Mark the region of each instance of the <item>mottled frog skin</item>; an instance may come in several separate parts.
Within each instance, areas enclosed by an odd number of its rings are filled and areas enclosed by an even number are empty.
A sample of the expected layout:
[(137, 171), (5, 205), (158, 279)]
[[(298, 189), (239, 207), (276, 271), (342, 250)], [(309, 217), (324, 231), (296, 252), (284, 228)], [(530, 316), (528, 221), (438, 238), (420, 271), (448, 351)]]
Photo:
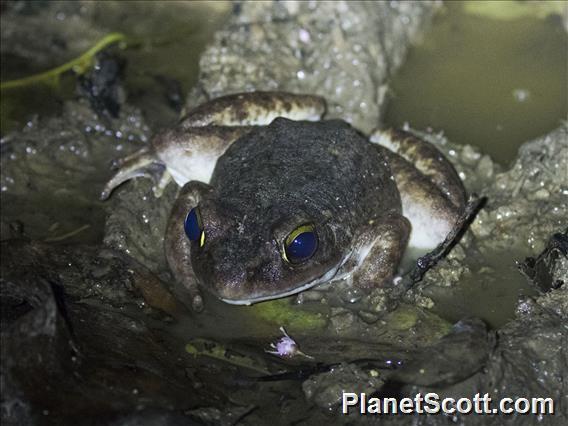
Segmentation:
[(166, 258), (177, 282), (190, 295), (194, 309), (201, 310), (202, 302), (198, 287), (204, 288), (230, 304), (248, 304), (288, 296), (328, 281), (349, 277), (357, 288), (366, 289), (390, 284), (408, 243), (417, 248), (431, 249), (441, 242), (454, 225), (465, 204), (465, 190), (455, 170), (435, 147), (407, 133), (399, 131), (375, 131), (370, 140), (342, 120), (320, 121), (325, 111), (325, 102), (321, 97), (277, 92), (251, 92), (214, 99), (190, 112), (175, 128), (160, 133), (152, 140), (152, 148), (143, 150), (128, 158), (103, 191), (102, 198), (107, 198), (115, 187), (129, 179), (143, 175), (155, 179), (155, 192), (158, 196), (171, 178), (182, 187), (171, 212), (165, 240)]

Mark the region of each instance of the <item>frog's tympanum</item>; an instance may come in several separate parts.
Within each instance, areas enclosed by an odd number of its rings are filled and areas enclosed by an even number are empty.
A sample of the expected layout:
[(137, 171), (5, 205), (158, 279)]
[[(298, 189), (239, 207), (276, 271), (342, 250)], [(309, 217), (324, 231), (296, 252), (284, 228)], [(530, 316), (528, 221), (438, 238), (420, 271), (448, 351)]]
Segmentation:
[(389, 285), (407, 245), (425, 249), (433, 248), (442, 241), (455, 223), (465, 205), (465, 190), (455, 170), (436, 148), (412, 135), (401, 131), (377, 131), (368, 139), (342, 120), (320, 121), (326, 108), (324, 99), (314, 96), (272, 92), (254, 92), (227, 96), (213, 100), (194, 109), (173, 129), (159, 133), (152, 141), (152, 147), (139, 152), (124, 161), (121, 168), (104, 189), (103, 198), (124, 181), (142, 175), (154, 177), (157, 195), (172, 178), (181, 188), (171, 213), (165, 239), (166, 258), (178, 284), (190, 292), (195, 308), (200, 308), (202, 300), (197, 289), (199, 285), (231, 304), (249, 304), (295, 294), (319, 284), (348, 276), (359, 289)]

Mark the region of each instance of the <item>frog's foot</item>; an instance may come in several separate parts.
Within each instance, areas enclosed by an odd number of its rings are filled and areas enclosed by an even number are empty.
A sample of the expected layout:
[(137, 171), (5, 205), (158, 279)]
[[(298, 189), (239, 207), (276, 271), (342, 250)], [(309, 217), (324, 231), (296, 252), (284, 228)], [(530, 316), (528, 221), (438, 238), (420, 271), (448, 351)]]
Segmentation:
[(154, 154), (148, 150), (148, 147), (143, 149), (121, 160), (118, 164), (118, 172), (108, 181), (100, 195), (100, 199), (104, 200), (108, 199), (114, 189), (123, 183), (131, 179), (138, 177), (148, 177), (155, 183), (153, 188), (156, 198), (161, 195), (165, 187), (172, 178), (167, 171), (164, 164), (157, 160)]
[(371, 141), (379, 145), (387, 158), (398, 187), (401, 198), (404, 216), (408, 218), (412, 225), (412, 230), (409, 243), (411, 247), (430, 250), (442, 242), (453, 228), (465, 206), (466, 196), (465, 190), (457, 173), (449, 161), (432, 145), (416, 137), (405, 132), (391, 131), (377, 131), (372, 134)]
[(369, 222), (358, 243), (358, 247), (354, 251), (352, 257), (354, 263), (353, 282), (356, 287), (365, 290), (388, 285), (392, 280), (406, 247), (411, 228), (409, 221), (402, 215), (392, 215)]

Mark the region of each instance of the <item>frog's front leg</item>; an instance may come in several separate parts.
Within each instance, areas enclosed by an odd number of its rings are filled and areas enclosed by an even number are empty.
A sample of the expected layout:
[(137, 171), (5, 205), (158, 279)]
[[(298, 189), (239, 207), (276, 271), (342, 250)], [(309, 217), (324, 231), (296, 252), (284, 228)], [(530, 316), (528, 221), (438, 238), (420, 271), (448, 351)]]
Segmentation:
[(358, 245), (353, 254), (356, 265), (353, 275), (353, 282), (356, 287), (363, 289), (368, 289), (385, 286), (392, 281), (407, 244), (411, 228), (409, 221), (402, 215), (395, 214), (385, 217), (379, 218), (369, 222), (358, 241)]
[(144, 148), (119, 161), (117, 165), (118, 170), (112, 178), (107, 182), (100, 195), (100, 200), (106, 200), (115, 188), (127, 181), (139, 177), (146, 177), (151, 179), (154, 183), (156, 187), (165, 186), (167, 182), (163, 183), (163, 180), (169, 178), (169, 174), (165, 169), (165, 165), (158, 160), (154, 154), (148, 148)]
[(191, 242), (187, 237), (184, 228), (184, 223), (190, 210), (197, 205), (204, 195), (211, 190), (211, 187), (200, 182), (191, 181), (182, 188), (178, 197), (172, 209), (167, 226), (164, 246), (165, 250), (166, 259), (177, 283), (182, 284), (175, 289), (181, 289), (182, 293), (178, 294), (182, 300), (186, 300), (189, 296), (189, 305), (196, 311), (201, 311), (203, 308), (203, 302), (201, 294), (198, 287), (198, 282), (192, 267), (191, 258)]

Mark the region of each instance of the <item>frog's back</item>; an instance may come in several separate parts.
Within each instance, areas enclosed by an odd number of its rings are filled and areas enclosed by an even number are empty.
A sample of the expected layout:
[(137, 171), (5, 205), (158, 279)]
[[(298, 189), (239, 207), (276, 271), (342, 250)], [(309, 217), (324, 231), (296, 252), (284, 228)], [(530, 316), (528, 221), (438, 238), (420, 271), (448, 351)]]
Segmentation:
[(366, 221), (392, 210), (400, 211), (400, 199), (387, 162), (380, 152), (361, 135), (345, 122), (338, 120), (318, 122), (302, 122), (278, 118), (268, 126), (255, 129), (235, 142), (218, 161), (211, 182), (218, 192), (219, 198), (239, 211), (255, 210), (264, 211), (274, 206), (301, 206), (312, 213), (317, 212), (339, 220)]

